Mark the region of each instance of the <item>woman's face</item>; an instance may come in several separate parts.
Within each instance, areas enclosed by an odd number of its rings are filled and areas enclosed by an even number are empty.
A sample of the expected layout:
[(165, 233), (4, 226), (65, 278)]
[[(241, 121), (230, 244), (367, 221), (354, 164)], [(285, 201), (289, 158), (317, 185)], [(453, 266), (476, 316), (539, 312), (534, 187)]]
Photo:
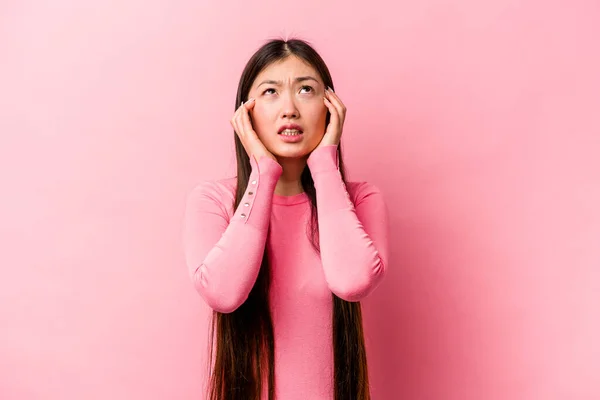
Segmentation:
[[(315, 149), (324, 135), (326, 116), (328, 110), (323, 101), (325, 87), (321, 77), (312, 66), (295, 56), (290, 56), (283, 60), (268, 66), (258, 75), (252, 85), (248, 98), (255, 98), (255, 105), (250, 111), (252, 125), (259, 138), (268, 150), (277, 157), (294, 158), (306, 156)], [(302, 133), (296, 142), (285, 141), (282, 135), (278, 133), (280, 127), (289, 123), (301, 126)]]

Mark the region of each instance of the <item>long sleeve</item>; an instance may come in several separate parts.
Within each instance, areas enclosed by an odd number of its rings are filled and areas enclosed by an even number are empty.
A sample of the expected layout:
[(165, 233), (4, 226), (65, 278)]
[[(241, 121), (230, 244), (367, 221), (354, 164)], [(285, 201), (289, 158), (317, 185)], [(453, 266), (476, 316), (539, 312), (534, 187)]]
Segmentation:
[(247, 299), (259, 273), (264, 252), (271, 214), (274, 189), (283, 170), (280, 164), (265, 155), (258, 162), (253, 155), (250, 159), (252, 168), (247, 189), (241, 202), (230, 220), (220, 191), (214, 182), (208, 181), (201, 183), (192, 190), (187, 197), (183, 225), (183, 245), (187, 267), (195, 288), (210, 307), (218, 312), (227, 313), (233, 312)]
[(351, 200), (338, 168), (337, 145), (319, 147), (311, 153), (307, 161), (316, 188), (321, 257), (325, 278), (331, 291), (346, 301), (360, 301), (376, 288), (385, 274), (388, 260), (389, 225), (387, 208), (381, 193), (374, 185), (363, 183), (357, 191), (354, 204)]

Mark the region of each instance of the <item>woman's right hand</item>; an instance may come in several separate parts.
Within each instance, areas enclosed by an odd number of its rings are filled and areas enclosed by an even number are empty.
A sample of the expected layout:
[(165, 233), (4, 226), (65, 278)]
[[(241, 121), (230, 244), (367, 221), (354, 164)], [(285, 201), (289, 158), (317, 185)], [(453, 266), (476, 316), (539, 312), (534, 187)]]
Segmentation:
[(268, 151), (257, 135), (252, 126), (249, 115), (249, 110), (253, 108), (255, 103), (255, 99), (249, 99), (246, 103), (242, 103), (233, 116), (230, 122), (250, 158), (253, 154), (258, 162), (261, 157), (265, 156), (269, 157), (276, 161), (277, 161), (273, 154)]

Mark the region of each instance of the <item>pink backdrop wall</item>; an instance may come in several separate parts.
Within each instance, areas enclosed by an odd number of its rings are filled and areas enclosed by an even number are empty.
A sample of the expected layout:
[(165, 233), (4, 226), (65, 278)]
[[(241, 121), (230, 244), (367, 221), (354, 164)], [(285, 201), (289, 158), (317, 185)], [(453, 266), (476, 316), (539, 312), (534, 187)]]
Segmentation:
[(600, 7), (597, 1), (466, 1), (370, 2), (366, 5), (313, 1), (285, 4), (276, 1), (242, 2), (231, 8), (229, 2), (159, 1), (96, 2), (59, 0), (51, 2), (11, 0), (0, 3), (0, 178), (2, 193), (0, 212), (0, 398), (26, 400), (103, 399), (199, 399), (205, 317), (198, 314), (200, 300), (187, 277), (179, 239), (185, 194), (200, 180), (229, 176), (235, 169), (230, 119), (238, 77), (247, 58), (267, 37), (295, 35), (313, 42), (330, 66), (338, 92), (348, 107), (343, 143), (351, 180), (370, 180), (383, 190), (390, 205), (393, 242), (392, 264), (386, 281), (364, 305), (374, 399), (536, 399), (599, 399), (600, 342), (600, 61), (598, 49)]

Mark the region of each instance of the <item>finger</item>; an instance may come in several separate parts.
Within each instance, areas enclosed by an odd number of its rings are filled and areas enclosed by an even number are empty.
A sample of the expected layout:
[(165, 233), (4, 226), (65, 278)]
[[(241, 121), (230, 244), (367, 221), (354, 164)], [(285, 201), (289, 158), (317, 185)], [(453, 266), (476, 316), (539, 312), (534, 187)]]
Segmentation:
[(253, 131), (253, 128), (250, 120), (249, 113), (249, 109), (253, 107), (254, 102), (251, 98), (244, 106), (242, 111), (241, 114), (241, 118), (243, 126), (244, 132), (249, 133)]
[(324, 98), (324, 102), (326, 106), (327, 106), (329, 110), (331, 115), (329, 124), (334, 126), (339, 124), (340, 120), (338, 109), (326, 98)]
[(334, 105), (338, 111), (340, 115), (340, 119), (343, 120), (345, 115), (346, 109), (345, 105), (343, 104), (341, 100), (333, 91), (329, 90), (325, 92), (328, 94), (327, 98), (330, 102), (330, 103)]
[(238, 108), (234, 114), (234, 115), (231, 120), (231, 123), (234, 128), (234, 129), (240, 138), (244, 137), (243, 136), (243, 132), (240, 130), (241, 126), (239, 118), (240, 113), (243, 106), (243, 101), (239, 108)]
[(346, 108), (345, 106), (338, 95), (334, 92), (331, 90), (327, 90), (326, 92), (328, 96), (328, 99), (337, 107), (341, 107), (341, 108), (344, 112)]
[(254, 107), (256, 102), (254, 98), (250, 98), (244, 105), (244, 107), (245, 111), (249, 117), (251, 123), (252, 119), (250, 113), (250, 109), (251, 111)]
[(246, 130), (244, 126), (242, 115), (244, 106), (241, 106), (239, 110), (237, 112), (235, 118), (235, 122), (238, 129), (238, 132), (241, 138), (245, 138), (246, 132)]
[(249, 100), (244, 103), (244, 105), (247, 110), (252, 108), (253, 107), (255, 103), (255, 99), (254, 98), (250, 98)]

